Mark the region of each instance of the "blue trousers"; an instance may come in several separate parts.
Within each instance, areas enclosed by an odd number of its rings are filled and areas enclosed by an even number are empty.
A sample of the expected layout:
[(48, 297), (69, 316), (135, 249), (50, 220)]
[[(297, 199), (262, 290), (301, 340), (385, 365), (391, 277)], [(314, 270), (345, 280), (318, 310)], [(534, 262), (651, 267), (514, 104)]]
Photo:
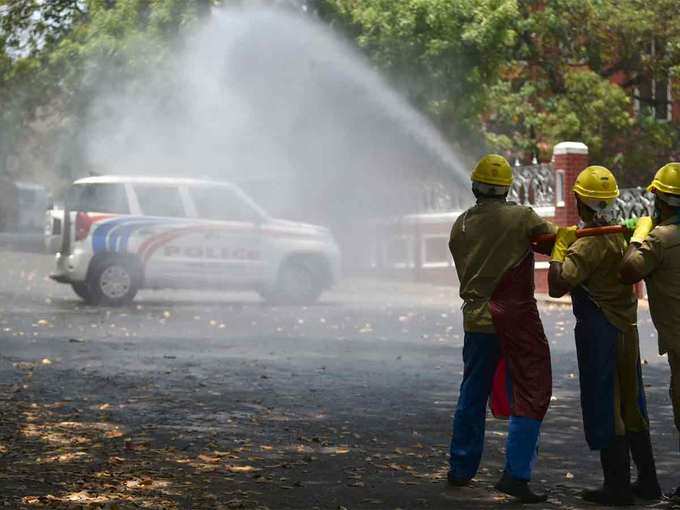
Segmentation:
[[(460, 480), (472, 479), (477, 474), (483, 450), (487, 404), (492, 387), (493, 378), (501, 353), (500, 339), (494, 334), (476, 333), (465, 332), (463, 353), (464, 374), (453, 422), (453, 433), (450, 448), (450, 477)], [(530, 480), (533, 466), (535, 462), (541, 421), (525, 417), (512, 415), (510, 419), (506, 450), (506, 469), (513, 478), (521, 480)]]
[[(591, 450), (600, 450), (610, 446), (616, 435), (615, 420), (623, 420), (626, 431), (646, 430), (648, 422), (646, 401), (638, 352), (636, 358), (626, 358), (624, 353), (617, 351), (623, 347), (618, 343), (620, 338), (630, 346), (634, 342), (637, 347), (637, 334), (623, 333), (613, 325), (581, 286), (572, 289), (571, 295), (574, 313), (576, 317), (575, 336), (580, 382), (582, 414), (586, 440)], [(619, 387), (618, 403), (615, 397), (615, 387), (618, 383)], [(637, 391), (625, 391), (633, 384)], [(615, 411), (615, 402), (620, 407)]]

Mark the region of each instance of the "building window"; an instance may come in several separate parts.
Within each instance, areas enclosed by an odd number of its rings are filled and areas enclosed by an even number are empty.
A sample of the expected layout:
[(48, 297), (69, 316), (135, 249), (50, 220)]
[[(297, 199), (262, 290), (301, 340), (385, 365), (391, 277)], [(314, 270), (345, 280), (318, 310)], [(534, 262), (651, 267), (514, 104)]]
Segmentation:
[(385, 262), (385, 266), (391, 268), (410, 268), (414, 267), (413, 238), (410, 236), (400, 236), (390, 238), (383, 246), (383, 259)]
[(436, 236), (423, 236), (422, 253), (423, 268), (443, 268), (450, 267), (454, 264), (448, 248), (449, 237), (438, 235)]
[(565, 170), (557, 170), (555, 176), (555, 207), (564, 207), (565, 205), (564, 195), (565, 177)]
[[(672, 92), (671, 81), (667, 76), (660, 80), (655, 78), (646, 79), (634, 89), (634, 110), (637, 115), (653, 115), (657, 121), (666, 122), (672, 120)], [(658, 51), (656, 41), (651, 42), (649, 51), (653, 60), (657, 55)]]

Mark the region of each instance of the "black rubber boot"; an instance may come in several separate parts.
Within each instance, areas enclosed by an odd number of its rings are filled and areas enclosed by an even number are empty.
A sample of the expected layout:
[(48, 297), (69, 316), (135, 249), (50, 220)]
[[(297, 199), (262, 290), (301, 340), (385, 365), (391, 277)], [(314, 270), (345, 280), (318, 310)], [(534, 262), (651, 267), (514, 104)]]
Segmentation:
[(453, 473), (450, 470), (447, 474), (447, 482), (449, 486), (454, 487), (464, 487), (470, 485), (471, 481), (471, 479), (459, 479), (454, 477)]
[(526, 480), (513, 479), (507, 471), (504, 471), (503, 475), (494, 487), (501, 492), (517, 498), (520, 502), (529, 504), (545, 502), (547, 499), (547, 494), (538, 494), (531, 491)]
[(616, 436), (609, 447), (600, 450), (600, 456), (604, 477), (603, 486), (599, 489), (583, 491), (582, 496), (584, 500), (603, 506), (630, 506), (634, 504), (634, 498), (630, 482), (630, 461), (628, 441), (622, 436)]
[(649, 431), (643, 431), (641, 432), (632, 432), (628, 434), (630, 449), (633, 460), (637, 468), (638, 474), (637, 480), (632, 485), (632, 492), (639, 498), (647, 500), (659, 500), (662, 496), (662, 492), (658, 482)]
[(680, 504), (680, 486), (678, 486), (674, 491), (666, 494), (666, 496), (671, 503), (672, 504), (676, 505)]

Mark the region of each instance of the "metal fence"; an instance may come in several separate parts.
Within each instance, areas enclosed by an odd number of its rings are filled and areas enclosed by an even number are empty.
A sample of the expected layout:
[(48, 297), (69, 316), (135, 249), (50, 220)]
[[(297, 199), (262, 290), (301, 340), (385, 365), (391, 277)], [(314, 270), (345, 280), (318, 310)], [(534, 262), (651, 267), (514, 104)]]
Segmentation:
[(518, 166), (514, 167), (514, 181), (509, 193), (509, 200), (513, 201), (519, 204), (537, 207), (555, 206), (556, 197), (555, 173), (551, 164), (536, 164), (534, 165)]
[[(513, 170), (514, 180), (507, 199), (522, 205), (540, 208), (562, 206), (571, 193), (571, 189), (564, 189), (563, 173), (559, 179), (550, 163), (539, 163), (529, 165), (515, 166)], [(461, 210), (470, 206), (463, 199), (469, 194), (467, 190), (453, 189), (440, 182), (434, 181), (423, 181), (414, 186), (419, 197), (417, 210), (422, 213), (442, 213), (454, 210)], [(654, 197), (642, 187), (621, 189), (621, 194), (615, 203), (616, 217), (620, 219), (627, 219), (652, 214), (654, 206)]]
[[(563, 194), (557, 191), (557, 185), (562, 186), (562, 183), (557, 184), (555, 173), (551, 164), (533, 164), (514, 167), (514, 181), (509, 194), (509, 199), (519, 204), (536, 207), (551, 207), (556, 205), (557, 197), (568, 195), (572, 190), (563, 190)], [(654, 206), (654, 196), (641, 187), (621, 189), (620, 195), (615, 204), (615, 217), (622, 220), (643, 216), (649, 216), (653, 214)]]
[(652, 216), (654, 211), (654, 195), (646, 191), (645, 188), (638, 187), (636, 188), (628, 188), (622, 189), (620, 195), (615, 204), (615, 217), (622, 220), (643, 216)]

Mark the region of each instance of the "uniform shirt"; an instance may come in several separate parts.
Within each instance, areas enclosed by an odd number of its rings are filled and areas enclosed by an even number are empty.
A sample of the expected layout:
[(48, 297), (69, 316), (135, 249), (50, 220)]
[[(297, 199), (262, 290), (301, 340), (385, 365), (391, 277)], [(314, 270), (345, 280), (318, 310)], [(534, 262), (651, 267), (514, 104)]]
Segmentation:
[(630, 263), (634, 265), (636, 271), (645, 277), (648, 293), (651, 317), (658, 333), (660, 355), (670, 351), (680, 354), (680, 225), (676, 224), (679, 218), (675, 217), (663, 222), (652, 230), (647, 238), (633, 254)]
[(626, 333), (635, 328), (637, 320), (637, 300), (633, 286), (621, 283), (618, 276), (619, 267), (628, 245), (621, 233), (601, 236), (585, 237), (578, 239), (569, 247), (562, 268), (562, 277), (571, 287), (582, 286), (601, 310), (609, 322), (622, 332)]
[(464, 328), (467, 332), (495, 333), (494, 327), (488, 303), (499, 282), (507, 271), (517, 265), (530, 250), (530, 239), (538, 235), (555, 232), (557, 228), (540, 217), (530, 208), (495, 199), (481, 199), (475, 206), (467, 210), (457, 219), (452, 228), (449, 245), (454, 261), (460, 284), (460, 295), (463, 300)]

